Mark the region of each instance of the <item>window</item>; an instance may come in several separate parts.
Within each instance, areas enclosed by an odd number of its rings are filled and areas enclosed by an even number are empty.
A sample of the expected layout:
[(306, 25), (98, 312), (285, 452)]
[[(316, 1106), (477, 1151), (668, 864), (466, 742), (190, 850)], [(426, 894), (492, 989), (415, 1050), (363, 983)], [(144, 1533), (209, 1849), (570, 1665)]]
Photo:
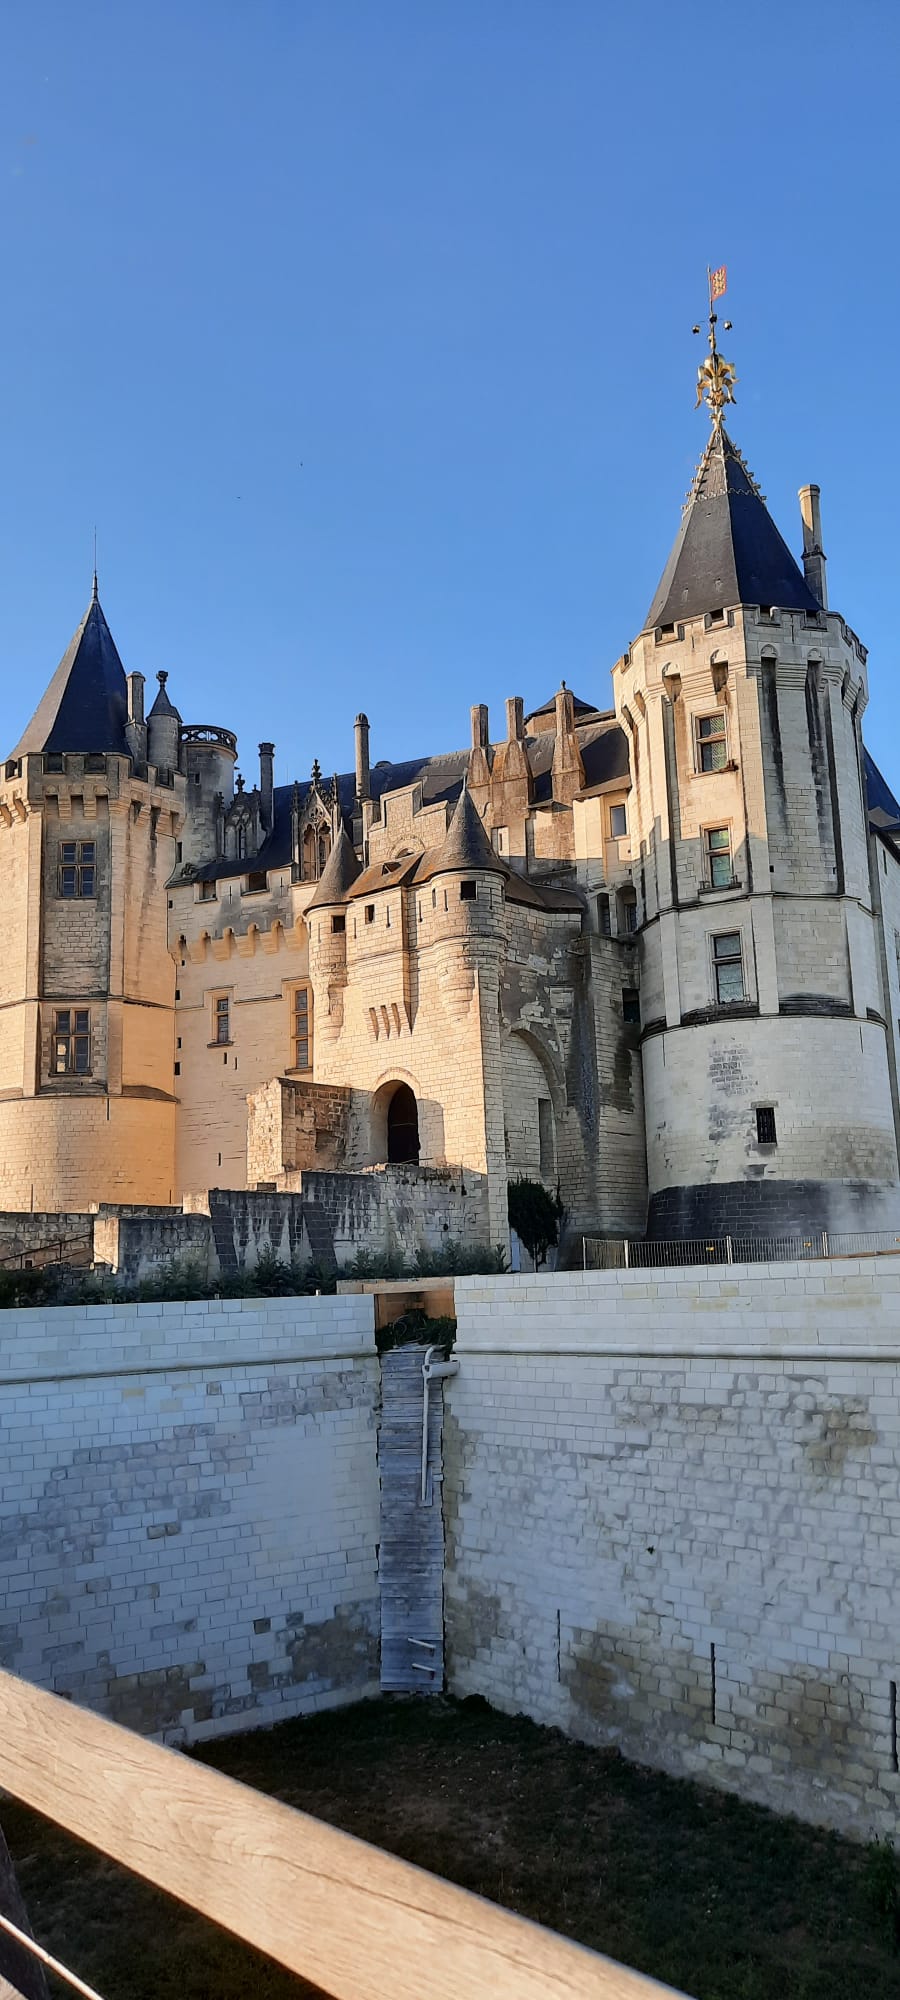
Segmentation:
[(311, 1067), (310, 1000), (308, 986), (295, 988), (292, 998), (292, 1062), (295, 1069), (306, 1070)]
[(202, 879), (199, 883), (199, 900), (202, 901), (214, 900), (216, 896), (216, 884), (214, 879)]
[(610, 937), (612, 929), (611, 920), (610, 900), (608, 894), (600, 894), (598, 898), (597, 906), (598, 914), (598, 927), (600, 935), (604, 937)]
[(759, 1106), (756, 1110), (757, 1142), (761, 1145), (775, 1145), (777, 1141), (775, 1111), (773, 1106)]
[(707, 881), (712, 888), (729, 888), (732, 884), (732, 871), (730, 833), (729, 829), (709, 829), (705, 836), (707, 871)]
[(230, 997), (226, 995), (216, 997), (214, 1004), (214, 1042), (219, 1045), (227, 1044), (231, 1041), (230, 1030)]
[(267, 875), (265, 871), (252, 871), (248, 874), (247, 883), (247, 893), (261, 893), (266, 891), (268, 886)]
[(639, 993), (638, 989), (627, 987), (622, 989), (622, 1009), (624, 1022), (629, 1025), (640, 1025), (641, 1018)]
[(460, 885), (460, 900), (472, 900), (476, 899), (477, 891), (477, 883), (473, 880), (463, 880)]
[(610, 812), (610, 833), (612, 838), (621, 838), (627, 835), (627, 819), (626, 808), (624, 804), (619, 804), (611, 807)]
[(364, 913), (365, 924), (370, 925), (374, 924), (375, 918), (375, 906), (370, 904), (365, 906)]
[(332, 915), (332, 934), (344, 934), (346, 930), (346, 916), (343, 912)]
[(91, 841), (67, 841), (59, 843), (58, 881), (58, 894), (67, 899), (92, 898), (95, 894), (95, 843)]
[(744, 989), (740, 932), (719, 934), (713, 938), (713, 955), (715, 975), (716, 999), (721, 1005), (745, 999)]
[(91, 1062), (90, 1037), (90, 1015), (88, 1010), (76, 1009), (65, 1009), (55, 1011), (52, 1065), (52, 1073), (56, 1075), (73, 1074), (84, 1075), (90, 1073)]
[(545, 1176), (551, 1176), (555, 1170), (554, 1122), (552, 1104), (549, 1099), (538, 1098), (539, 1172)]
[(727, 743), (725, 712), (719, 711), (714, 714), (696, 718), (697, 768), (700, 772), (707, 773), (724, 770), (727, 762)]
[(620, 933), (627, 934), (635, 933), (637, 926), (637, 905), (636, 894), (633, 889), (620, 892), (618, 899), (618, 926)]
[(506, 856), (509, 851), (509, 829), (505, 826), (494, 827), (491, 837), (493, 847), (498, 856)]

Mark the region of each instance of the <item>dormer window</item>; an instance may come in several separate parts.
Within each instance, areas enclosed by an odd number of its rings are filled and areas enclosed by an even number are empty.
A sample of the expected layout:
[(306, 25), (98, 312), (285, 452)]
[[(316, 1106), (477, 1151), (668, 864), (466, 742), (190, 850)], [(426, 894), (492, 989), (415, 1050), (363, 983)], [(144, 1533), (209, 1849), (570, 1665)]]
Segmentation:
[(198, 887), (199, 895), (198, 900), (205, 901), (214, 900), (216, 896), (216, 883), (214, 879), (207, 878), (199, 880)]
[(246, 894), (257, 894), (266, 892), (268, 885), (267, 873), (263, 871), (252, 871), (248, 874)]

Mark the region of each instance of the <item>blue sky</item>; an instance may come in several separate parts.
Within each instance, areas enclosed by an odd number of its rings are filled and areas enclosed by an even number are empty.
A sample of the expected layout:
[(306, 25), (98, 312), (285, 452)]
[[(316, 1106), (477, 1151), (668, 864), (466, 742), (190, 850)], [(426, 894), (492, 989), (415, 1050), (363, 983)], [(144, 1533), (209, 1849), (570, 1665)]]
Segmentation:
[(900, 783), (900, 710), (895, 695), (899, 416), (895, 384), (900, 29), (894, 4), (745, 0), (741, 8), (571, 0), (6, 0), (0, 59), (0, 558), (6, 603), (0, 645), (0, 743), (9, 748), (36, 702), (89, 598), (93, 523), (98, 525), (101, 598), (127, 669), (165, 669), (185, 720), (235, 726), (248, 774), (261, 736), (277, 739), (277, 778), (351, 765), (354, 713), (370, 713), (373, 759), (464, 745), (471, 701), (488, 700), (495, 735), (508, 693), (536, 706), (561, 680), (606, 705), (610, 666), (643, 622), (708, 426), (692, 408), (707, 263), (728, 262), (729, 354), (741, 377), (731, 427), (788, 541), (798, 546), (797, 486), (820, 482), (831, 597), (870, 648), (869, 747)]

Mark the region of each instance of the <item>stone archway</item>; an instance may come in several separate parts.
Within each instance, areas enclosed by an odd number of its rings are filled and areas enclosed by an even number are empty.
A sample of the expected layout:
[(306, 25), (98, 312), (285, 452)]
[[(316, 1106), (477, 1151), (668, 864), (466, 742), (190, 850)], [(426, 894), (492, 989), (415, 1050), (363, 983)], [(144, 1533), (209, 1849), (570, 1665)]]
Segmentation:
[(387, 1136), (386, 1156), (389, 1163), (404, 1164), (418, 1164), (420, 1155), (420, 1144), (418, 1108), (414, 1093), (408, 1084), (400, 1082), (393, 1091), (387, 1106), (386, 1126)]

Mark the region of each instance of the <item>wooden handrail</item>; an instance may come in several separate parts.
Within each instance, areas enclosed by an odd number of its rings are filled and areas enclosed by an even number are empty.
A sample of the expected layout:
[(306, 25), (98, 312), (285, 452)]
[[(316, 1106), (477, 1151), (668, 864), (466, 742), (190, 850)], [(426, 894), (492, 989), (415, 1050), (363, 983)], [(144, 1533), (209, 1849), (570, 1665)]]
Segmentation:
[(0, 1670), (0, 1785), (23, 1802), (340, 2000), (561, 2000), (656, 2000), (670, 1990), (357, 1839)]

